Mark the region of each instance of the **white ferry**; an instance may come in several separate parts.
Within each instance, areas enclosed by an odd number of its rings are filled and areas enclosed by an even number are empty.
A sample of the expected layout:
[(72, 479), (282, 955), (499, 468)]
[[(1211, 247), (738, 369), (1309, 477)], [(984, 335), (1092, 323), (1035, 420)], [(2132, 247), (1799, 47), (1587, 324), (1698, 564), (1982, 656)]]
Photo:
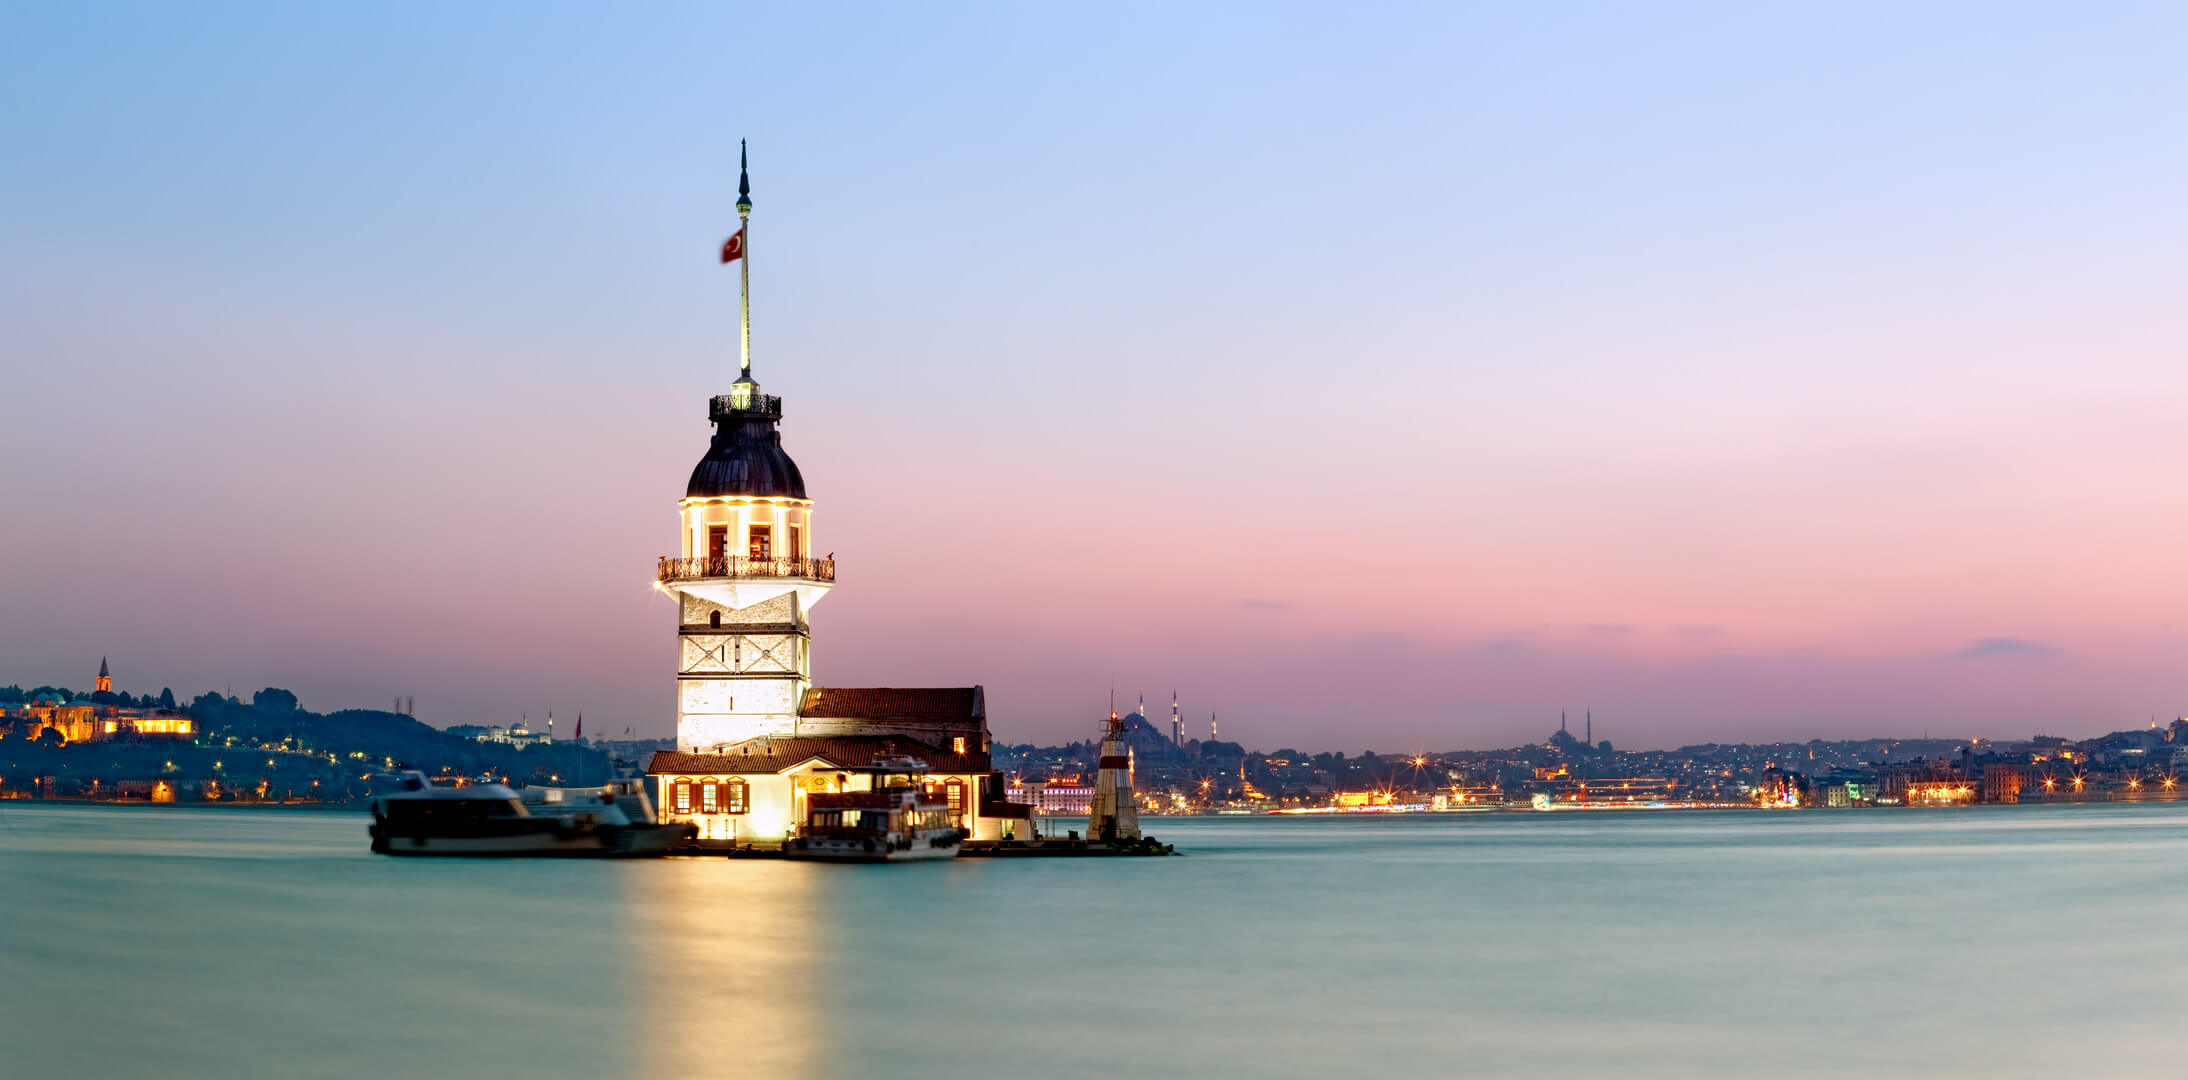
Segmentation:
[(372, 851), (387, 855), (636, 857), (660, 855), (697, 834), (694, 825), (658, 823), (639, 778), (620, 778), (593, 788), (531, 788), (519, 793), (499, 783), (437, 788), (420, 771), (401, 774), (400, 789), (373, 798)]
[(807, 819), (800, 831), (784, 845), (785, 858), (853, 862), (897, 862), (955, 858), (965, 834), (954, 825), (947, 802), (939, 798), (931, 799), (916, 788), (887, 788), (873, 791), (813, 794), (807, 798)]

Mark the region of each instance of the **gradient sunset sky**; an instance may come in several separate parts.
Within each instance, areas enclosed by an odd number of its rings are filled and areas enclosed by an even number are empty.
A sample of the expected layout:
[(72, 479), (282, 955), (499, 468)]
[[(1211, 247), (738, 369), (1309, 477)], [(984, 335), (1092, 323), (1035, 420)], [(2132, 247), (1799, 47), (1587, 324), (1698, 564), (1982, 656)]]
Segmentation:
[(289, 688), (320, 711), (411, 695), (434, 724), (586, 719), (588, 733), (673, 734), (673, 604), (649, 588), (655, 557), (676, 548), (676, 501), (709, 436), (704, 402), (736, 376), (736, 274), (712, 261), (734, 220), (737, 139), (752, 140), (755, 376), (785, 400), (784, 438), (816, 501), (816, 549), (839, 556), (842, 582), (812, 618), (822, 685), (985, 685), (999, 739), (1087, 738), (1107, 696), (1183, 697), (1190, 724), (1260, 748), (1431, 750), (1539, 740), (1566, 708), (1622, 747), (1840, 736), (2088, 734), (2188, 713), (2188, 137), (2188, 5), (1837, 4), (1095, 6), (11, 5), (0, 21), (6, 147), (0, 189), (0, 682), (87, 686), (102, 654), (126, 691)]

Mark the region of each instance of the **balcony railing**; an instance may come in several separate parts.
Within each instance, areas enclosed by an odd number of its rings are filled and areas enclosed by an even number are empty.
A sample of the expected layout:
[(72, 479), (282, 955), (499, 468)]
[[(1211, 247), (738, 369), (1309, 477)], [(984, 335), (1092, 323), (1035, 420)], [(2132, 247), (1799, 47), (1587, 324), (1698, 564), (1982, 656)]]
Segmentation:
[(734, 415), (781, 417), (781, 397), (772, 395), (716, 395), (710, 400), (709, 420), (719, 420)]
[(833, 558), (771, 558), (740, 556), (690, 558), (663, 557), (659, 559), (658, 580), (663, 583), (716, 578), (751, 579), (774, 579), (787, 578), (834, 582), (836, 571)]

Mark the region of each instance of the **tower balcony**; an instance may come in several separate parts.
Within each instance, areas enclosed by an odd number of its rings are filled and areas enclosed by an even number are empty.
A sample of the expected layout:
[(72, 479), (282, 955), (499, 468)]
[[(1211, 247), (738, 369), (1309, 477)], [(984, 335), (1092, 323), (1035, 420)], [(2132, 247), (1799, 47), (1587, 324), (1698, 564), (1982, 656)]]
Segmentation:
[(719, 422), (726, 419), (755, 417), (780, 419), (782, 412), (780, 396), (756, 394), (748, 388), (735, 393), (715, 396), (710, 399), (709, 420)]
[(750, 580), (795, 579), (833, 583), (836, 575), (835, 561), (831, 558), (793, 558), (724, 556), (691, 558), (665, 557), (659, 558), (658, 581), (663, 584), (711, 580)]

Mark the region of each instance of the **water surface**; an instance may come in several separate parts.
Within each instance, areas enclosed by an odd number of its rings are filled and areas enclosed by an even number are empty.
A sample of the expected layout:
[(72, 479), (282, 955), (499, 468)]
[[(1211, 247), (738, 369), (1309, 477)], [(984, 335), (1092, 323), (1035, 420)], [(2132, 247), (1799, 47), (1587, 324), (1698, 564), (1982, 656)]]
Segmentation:
[(935, 866), (849, 867), (699, 858), (631, 862), (384, 859), (367, 854), (363, 814), (48, 805), (0, 803), (0, 1075), (346, 1077), (484, 1070), (529, 1076), (847, 1076), (1037, 1073), (1047, 1078), (1146, 1075), (1330, 1077), (1379, 1072), (1467, 1075), (2037, 1075), (2176, 1071), (2181, 1056), (2188, 807), (2161, 805), (1851, 811), (1148, 819), (1148, 829), (1191, 853), (1176, 859), (959, 861)]

